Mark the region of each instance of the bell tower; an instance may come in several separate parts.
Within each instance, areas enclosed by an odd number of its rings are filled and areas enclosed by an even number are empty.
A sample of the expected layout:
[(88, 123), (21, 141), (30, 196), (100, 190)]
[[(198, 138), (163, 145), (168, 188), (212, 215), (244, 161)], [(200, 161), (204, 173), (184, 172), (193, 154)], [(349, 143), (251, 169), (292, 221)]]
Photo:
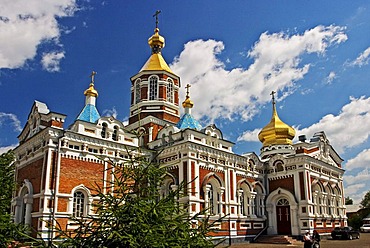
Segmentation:
[(162, 50), (165, 45), (165, 39), (159, 34), (158, 21), (159, 10), (152, 16), (156, 18), (156, 26), (154, 30), (154, 34), (148, 39), (148, 43), (151, 49), (151, 55), (140, 71), (131, 78), (131, 103), (128, 129), (135, 130), (141, 129), (141, 132), (145, 132), (143, 145), (155, 139), (159, 130), (167, 124), (176, 125), (180, 119), (179, 112), (179, 98), (180, 78), (175, 74), (171, 70), (162, 56)]

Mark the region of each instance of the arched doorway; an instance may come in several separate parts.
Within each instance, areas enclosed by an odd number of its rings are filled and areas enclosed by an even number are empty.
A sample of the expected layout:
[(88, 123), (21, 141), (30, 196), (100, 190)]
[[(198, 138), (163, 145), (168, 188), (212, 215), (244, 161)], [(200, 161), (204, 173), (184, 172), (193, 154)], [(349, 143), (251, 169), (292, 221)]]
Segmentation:
[(277, 226), (277, 230), (278, 234), (283, 234), (290, 235), (291, 233), (291, 224), (290, 207), (289, 202), (286, 198), (283, 198), (279, 199), (276, 205), (276, 214)]
[[(283, 188), (279, 188), (271, 192), (268, 196), (266, 200), (266, 209), (268, 216), (268, 227), (267, 232), (269, 235), (273, 235), (287, 233), (293, 235), (300, 235), (300, 229), (298, 221), (298, 204), (293, 194), (289, 191)], [(281, 214), (281, 222), (280, 219), (279, 210)], [(283, 227), (284, 223), (286, 225)]]

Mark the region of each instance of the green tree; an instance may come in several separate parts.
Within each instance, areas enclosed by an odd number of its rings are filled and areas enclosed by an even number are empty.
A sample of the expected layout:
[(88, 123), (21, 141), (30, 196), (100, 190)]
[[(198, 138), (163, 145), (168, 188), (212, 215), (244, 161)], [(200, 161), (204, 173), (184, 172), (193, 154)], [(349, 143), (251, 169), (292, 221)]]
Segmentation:
[(345, 199), (345, 205), (353, 205), (353, 199), (351, 199), (351, 198), (347, 196)]
[(363, 207), (366, 208), (370, 208), (370, 191), (368, 191), (363, 198), (361, 202), (360, 202)]
[[(15, 170), (13, 162), (14, 160), (14, 154), (12, 150), (9, 151), (0, 155), (0, 247), (6, 247), (13, 241), (19, 241), (23, 242), (28, 241), (36, 241), (36, 240), (28, 235), (29, 231), (29, 227), (21, 224), (15, 224), (12, 220), (10, 212), (11, 206), (12, 195), (16, 185), (14, 181), (14, 172)], [(35, 244), (44, 244), (38, 241)]]
[(12, 195), (14, 188), (14, 168), (12, 164), (14, 160), (14, 155), (11, 150), (7, 152), (0, 155), (0, 216), (0, 246), (5, 247), (9, 242), (13, 240), (14, 234), (14, 225), (11, 220), (10, 210)]
[(97, 186), (94, 187), (100, 200), (96, 205), (96, 214), (84, 219), (75, 219), (79, 226), (72, 235), (62, 232), (59, 237), (66, 240), (59, 246), (64, 247), (186, 247), (215, 247), (208, 235), (212, 224), (201, 212), (193, 216), (189, 216), (186, 205), (180, 202), (188, 185), (179, 185), (178, 189), (171, 192), (165, 196), (160, 197), (158, 190), (163, 182), (166, 169), (151, 161), (148, 157), (131, 154), (130, 161), (121, 164), (113, 163), (109, 171), (115, 180), (107, 182), (106, 192)]

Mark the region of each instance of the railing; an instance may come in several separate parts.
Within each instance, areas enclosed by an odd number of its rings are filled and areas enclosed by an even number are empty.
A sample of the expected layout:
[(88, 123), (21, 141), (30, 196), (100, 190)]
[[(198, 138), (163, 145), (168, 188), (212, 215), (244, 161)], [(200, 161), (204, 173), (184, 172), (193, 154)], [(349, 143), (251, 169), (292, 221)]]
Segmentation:
[(252, 242), (255, 242), (264, 231), (267, 230), (268, 226), (265, 226), (252, 240)]

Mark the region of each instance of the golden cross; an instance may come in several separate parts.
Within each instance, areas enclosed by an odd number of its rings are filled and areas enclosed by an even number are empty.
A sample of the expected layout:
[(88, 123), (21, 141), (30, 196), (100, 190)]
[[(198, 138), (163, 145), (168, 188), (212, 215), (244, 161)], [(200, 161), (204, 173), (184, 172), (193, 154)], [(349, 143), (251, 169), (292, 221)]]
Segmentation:
[(189, 88), (192, 86), (189, 84), (187, 84), (185, 88), (187, 89), (186, 96), (187, 97), (189, 97)]
[(158, 28), (158, 23), (159, 23), (158, 19), (158, 15), (162, 12), (159, 10), (157, 10), (153, 16), (154, 17), (156, 18), (156, 28)]
[(275, 104), (275, 96), (273, 96), (277, 93), (274, 91), (272, 91), (270, 95), (272, 96), (272, 103)]
[(98, 72), (92, 71), (91, 76), (90, 74), (91, 80), (91, 84), (94, 84), (94, 78), (97, 73)]

